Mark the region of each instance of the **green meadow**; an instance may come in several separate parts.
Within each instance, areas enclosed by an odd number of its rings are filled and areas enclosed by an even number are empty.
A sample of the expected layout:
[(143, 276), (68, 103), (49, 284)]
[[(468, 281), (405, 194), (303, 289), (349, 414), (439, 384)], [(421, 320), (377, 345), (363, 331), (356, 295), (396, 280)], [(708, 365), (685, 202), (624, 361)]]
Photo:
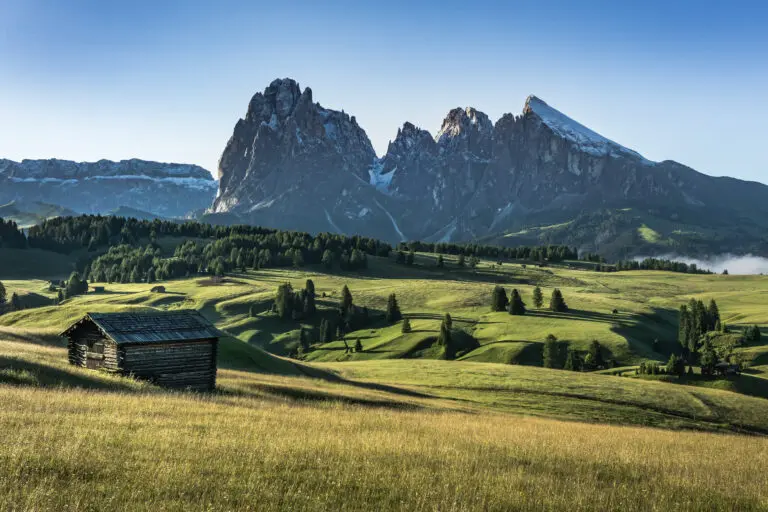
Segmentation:
[[(677, 346), (677, 308), (691, 298), (717, 300), (722, 318), (732, 330), (768, 323), (764, 308), (768, 279), (760, 276), (693, 275), (651, 271), (599, 273), (586, 270), (482, 261), (475, 269), (460, 268), (450, 256), (439, 269), (432, 255), (420, 254), (412, 268), (371, 257), (368, 270), (332, 274), (317, 268), (259, 270), (229, 274), (221, 280), (199, 277), (161, 282), (165, 292), (151, 292), (149, 284), (91, 283), (105, 290), (68, 299), (57, 305), (45, 279), (2, 279), (9, 293), (17, 293), (27, 309), (0, 315), (0, 507), (5, 510), (185, 510), (190, 508), (216, 510), (533, 510), (758, 510), (768, 507), (768, 400), (768, 343), (735, 349), (748, 366), (742, 376), (710, 381), (697, 375), (681, 380), (634, 377), (634, 367), (643, 361), (665, 362)], [(88, 312), (197, 308), (222, 331), (217, 392), (208, 395), (164, 390), (147, 383), (68, 365), (60, 332)], [(317, 329), (316, 321), (279, 319), (271, 310), (277, 287), (287, 281), (300, 290), (310, 278), (315, 284), (319, 317), (337, 310), (343, 285), (350, 289), (355, 304), (370, 310), (370, 325), (344, 336), (349, 347), (360, 339), (363, 351), (347, 351), (344, 341), (316, 343), (298, 359), (299, 331)], [(592, 373), (541, 368), (543, 341), (550, 333), (573, 349), (584, 350), (597, 339), (616, 368)], [(523, 317), (490, 310), (491, 291), (497, 284), (518, 290), (529, 308)], [(437, 339), (444, 313), (452, 315), (455, 336), (462, 336), (467, 347), (454, 362), (444, 360)], [(532, 307), (533, 287), (541, 286), (547, 305), (552, 288), (559, 287), (570, 309), (562, 314)], [(412, 327), (408, 334), (382, 317), (392, 292)]]

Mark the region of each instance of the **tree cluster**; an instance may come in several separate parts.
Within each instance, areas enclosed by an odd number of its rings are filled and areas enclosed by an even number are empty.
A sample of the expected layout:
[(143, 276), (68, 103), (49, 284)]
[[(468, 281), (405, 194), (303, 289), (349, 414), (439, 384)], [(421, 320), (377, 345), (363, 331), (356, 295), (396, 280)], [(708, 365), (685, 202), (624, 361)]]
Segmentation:
[(23, 249), (27, 247), (27, 239), (22, 231), (14, 221), (0, 218), (0, 248), (13, 249)]
[(578, 256), (577, 250), (563, 245), (529, 246), (507, 247), (480, 244), (434, 243), (415, 241), (400, 243), (396, 249), (404, 253), (412, 251), (429, 253), (471, 256), (493, 259), (545, 261), (555, 262), (570, 259), (576, 260)]
[(655, 270), (694, 274), (712, 274), (710, 270), (699, 269), (696, 264), (691, 264), (665, 259), (651, 258), (647, 258), (641, 261), (631, 260), (620, 261), (615, 264), (615, 268), (620, 271), (627, 270)]
[(718, 307), (714, 299), (710, 300), (708, 307), (700, 300), (691, 299), (687, 305), (682, 305), (679, 310), (678, 339), (684, 354), (695, 358), (699, 353), (701, 347), (703, 346), (705, 335), (710, 332), (720, 331), (722, 326)]

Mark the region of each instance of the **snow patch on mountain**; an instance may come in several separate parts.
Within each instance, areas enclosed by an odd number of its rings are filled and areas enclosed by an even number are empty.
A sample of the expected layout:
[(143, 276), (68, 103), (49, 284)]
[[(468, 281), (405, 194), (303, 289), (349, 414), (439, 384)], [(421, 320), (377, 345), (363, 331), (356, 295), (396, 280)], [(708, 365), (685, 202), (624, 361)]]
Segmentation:
[(578, 146), (579, 150), (594, 156), (630, 156), (645, 162), (651, 163), (638, 153), (600, 135), (548, 105), (547, 103), (532, 95), (527, 98), (525, 106), (524, 113), (533, 113), (547, 126), (555, 133), (561, 137), (572, 142)]
[(382, 160), (377, 160), (368, 171), (370, 178), (369, 183), (381, 192), (388, 194), (391, 193), (389, 189), (393, 178), (397, 170), (397, 166), (389, 172), (384, 173), (384, 166)]

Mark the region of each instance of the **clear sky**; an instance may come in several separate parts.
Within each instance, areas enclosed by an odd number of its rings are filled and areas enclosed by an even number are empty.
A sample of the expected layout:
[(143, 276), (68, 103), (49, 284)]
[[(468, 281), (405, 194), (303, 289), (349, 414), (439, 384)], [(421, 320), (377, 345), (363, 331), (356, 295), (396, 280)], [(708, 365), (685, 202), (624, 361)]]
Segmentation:
[(447, 111), (456, 106), (475, 106), (495, 120), (507, 112), (520, 113), (526, 96), (532, 93), (596, 131), (655, 160), (674, 159), (703, 172), (768, 182), (768, 1), (597, 1), (550, 0), (528, 1), (290, 1), (0, 0), (0, 158), (62, 158), (83, 161), (132, 158), (195, 163), (213, 171), (237, 119), (244, 115), (250, 97), (278, 77), (291, 77), (312, 88), (316, 102), (356, 115), (380, 156), (405, 120), (435, 133)]

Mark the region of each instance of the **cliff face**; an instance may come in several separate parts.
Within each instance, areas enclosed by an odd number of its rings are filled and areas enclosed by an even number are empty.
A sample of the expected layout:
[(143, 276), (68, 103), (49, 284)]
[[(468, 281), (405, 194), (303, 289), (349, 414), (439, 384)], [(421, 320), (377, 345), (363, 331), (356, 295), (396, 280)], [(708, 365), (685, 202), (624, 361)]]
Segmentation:
[(8, 160), (0, 160), (0, 205), (14, 201), (47, 203), (61, 206), (79, 213), (104, 213), (125, 207), (141, 210), (165, 217), (182, 217), (190, 212), (208, 207), (216, 193), (217, 183), (207, 171), (195, 165), (159, 163), (133, 159), (119, 162), (103, 160), (91, 163), (80, 163), (53, 159), (49, 160), (25, 160), (19, 163)]
[[(696, 218), (705, 223), (714, 218), (742, 222), (746, 216), (757, 226), (759, 217), (768, 212), (768, 187), (727, 178), (711, 178), (672, 161), (657, 163), (590, 130), (533, 96), (527, 98), (521, 115), (505, 114), (495, 125), (482, 113), (470, 107), (450, 110), (436, 136), (406, 121), (382, 158), (377, 158), (365, 133), (352, 116), (314, 104), (310, 89), (301, 90), (293, 79), (275, 80), (264, 92), (254, 95), (244, 119), (239, 120), (219, 165), (220, 189), (213, 207), (217, 213), (234, 213), (244, 221), (297, 230), (358, 233), (395, 241), (414, 239), (438, 241), (466, 241), (478, 238), (502, 240), (499, 235), (538, 222), (566, 222), (586, 213), (610, 209), (641, 208), (672, 222)], [(597, 233), (593, 239), (586, 235), (576, 244), (594, 250), (603, 236)]]

